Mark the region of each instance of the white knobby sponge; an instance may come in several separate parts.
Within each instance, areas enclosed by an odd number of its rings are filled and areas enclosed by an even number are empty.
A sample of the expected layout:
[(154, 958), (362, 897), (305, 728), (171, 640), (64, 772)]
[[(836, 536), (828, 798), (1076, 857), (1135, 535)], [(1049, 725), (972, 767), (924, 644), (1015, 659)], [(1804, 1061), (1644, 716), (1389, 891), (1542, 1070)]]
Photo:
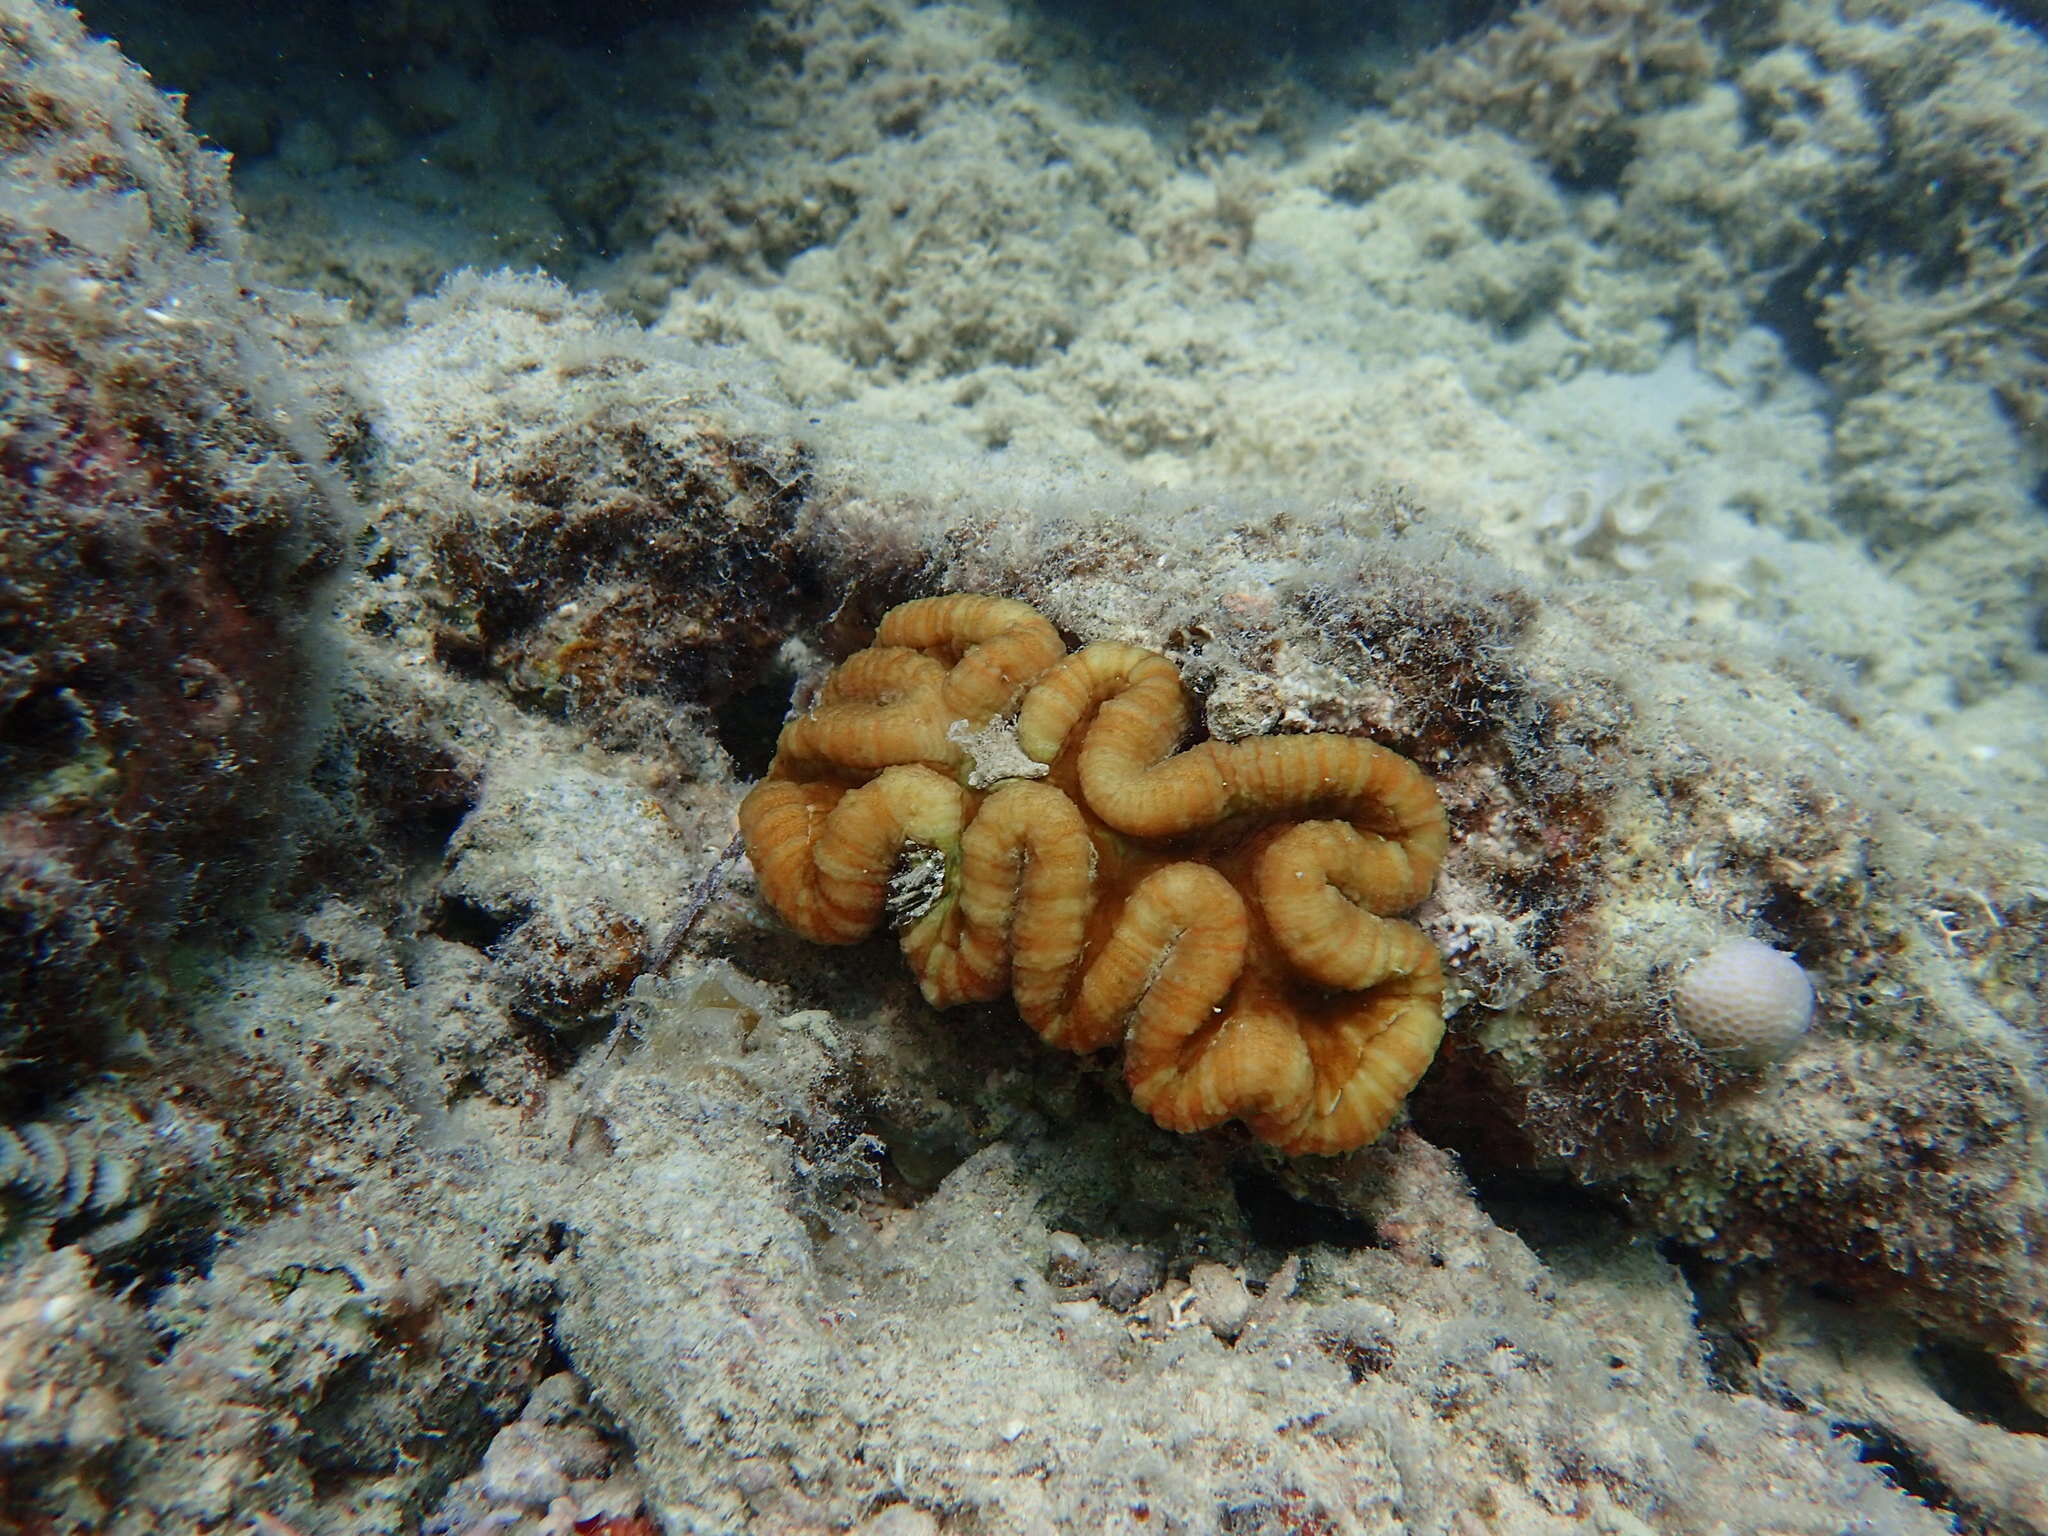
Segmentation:
[(1793, 957), (1748, 937), (1719, 945), (1687, 969), (1673, 997), (1679, 1019), (1706, 1049), (1758, 1059), (1773, 1059), (1784, 1055), (1803, 1037), (1811, 1021), (1815, 997), (1809, 976)]

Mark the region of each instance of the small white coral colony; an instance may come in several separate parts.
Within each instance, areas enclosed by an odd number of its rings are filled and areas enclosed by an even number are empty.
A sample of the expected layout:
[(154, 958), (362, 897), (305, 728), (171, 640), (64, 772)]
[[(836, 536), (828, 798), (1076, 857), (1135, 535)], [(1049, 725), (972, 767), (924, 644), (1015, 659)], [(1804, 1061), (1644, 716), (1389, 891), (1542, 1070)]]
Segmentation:
[(1677, 1015), (1703, 1047), (1756, 1059), (1771, 1059), (1784, 1055), (1804, 1036), (1812, 1018), (1814, 995), (1810, 978), (1793, 957), (1750, 938), (1725, 942), (1694, 963), (1685, 973), (1673, 997)]
[(1558, 487), (1541, 503), (1532, 524), (1540, 536), (1583, 558), (1607, 561), (1629, 573), (1643, 572), (1656, 562), (1656, 545), (1679, 535), (1684, 524), (1702, 510), (1703, 499), (1699, 485), (1667, 476), (1639, 477), (1611, 467)]

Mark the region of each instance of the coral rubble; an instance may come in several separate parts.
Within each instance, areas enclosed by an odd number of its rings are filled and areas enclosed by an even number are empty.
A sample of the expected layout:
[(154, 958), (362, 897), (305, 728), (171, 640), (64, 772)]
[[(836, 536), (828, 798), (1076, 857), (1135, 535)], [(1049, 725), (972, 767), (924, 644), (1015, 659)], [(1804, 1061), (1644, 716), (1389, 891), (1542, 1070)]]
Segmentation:
[[(2041, 1528), (2048, 1403), (2048, 977), (2038, 165), (2048, 52), (2012, 20), (1965, 0), (1799, 0), (1689, 11), (1616, 0), (1412, 8), (1298, 72), (1271, 58), (1158, 83), (1158, 38), (989, 0), (775, 0), (694, 26), (593, 13), (550, 33), (480, 0), (365, 10), (303, 104), (205, 73), (251, 40), (128, 10), (138, 43), (183, 30), (196, 118), (233, 139), (251, 232), (173, 100), (45, 0), (0, 0), (0, 1156), (0, 1533), (935, 1536), (973, 1531), (2030, 1533)], [(1137, 1039), (1118, 1063), (1041, 1050), (1010, 1009), (1073, 1045), (1111, 1041), (1158, 960), (1209, 966), (1241, 922), (1251, 948), (1309, 953), (1285, 1000), (1342, 1009), (1385, 938), (1416, 993), (1404, 1125), (1335, 1157), (1286, 1158), (1296, 1122), (1166, 1132), (1216, 1120), (1252, 1105), (1157, 1080)], [(1059, 990), (1116, 944), (1070, 942), (1092, 862), (1099, 919), (1130, 917), (1145, 879), (1195, 869), (1191, 922), (1117, 957), (1126, 996), (1086, 1017)], [(1013, 902), (1012, 839), (1057, 841), (1052, 909)], [(734, 826), (764, 773), (793, 836), (742, 860)], [(484, 249), (550, 259), (607, 299), (536, 271), (443, 272)], [(1709, 963), (1737, 934), (1775, 953), (1776, 992)], [(877, 801), (856, 871), (813, 834)], [(1298, 872), (1368, 862), (1366, 915)], [(957, 866), (895, 846), (932, 804)], [(354, 315), (264, 281), (282, 271), (361, 301)]]

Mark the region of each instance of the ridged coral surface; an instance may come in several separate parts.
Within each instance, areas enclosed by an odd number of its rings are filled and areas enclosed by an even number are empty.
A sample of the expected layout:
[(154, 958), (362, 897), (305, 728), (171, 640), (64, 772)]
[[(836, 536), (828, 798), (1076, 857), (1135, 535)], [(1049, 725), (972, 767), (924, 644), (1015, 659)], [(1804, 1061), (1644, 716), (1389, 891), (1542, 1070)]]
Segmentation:
[[(902, 947), (930, 1003), (943, 1008), (1011, 993), (1023, 1018), (1046, 1042), (1082, 1053), (1120, 1045), (1133, 1101), (1166, 1128), (1192, 1132), (1240, 1118), (1261, 1138), (1295, 1154), (1348, 1151), (1378, 1137), (1431, 1060), (1443, 1030), (1440, 958), (1417, 927), (1389, 918), (1426, 896), (1448, 843), (1445, 814), (1430, 781), (1408, 760), (1371, 742), (1326, 733), (1177, 748), (1194, 723), (1188, 692), (1167, 658), (1135, 646), (1099, 642), (1069, 656), (1051, 624), (1023, 603), (964, 594), (905, 603), (883, 619), (875, 646), (850, 658), (827, 683), (814, 709), (785, 727), (774, 764), (740, 809), (747, 849), (769, 903), (807, 939), (852, 944), (874, 932), (920, 849), (944, 860), (935, 891), (922, 892), (902, 929)], [(1017, 744), (1047, 779), (1007, 778), (983, 795), (958, 726), (977, 731), (1015, 707)]]
[(1793, 957), (1750, 938), (1721, 945), (1689, 967), (1673, 996), (1678, 1017), (1701, 1044), (1709, 1049), (1762, 1058), (1783, 1055), (1805, 1034), (1814, 1010), (1813, 984)]
[[(1349, 7), (1031, 7), (1012, 0), (765, 0), (743, 7), (95, 3), (89, 10), (195, 117), (49, 0), (0, 5), (0, 877), (0, 1215), (0, 1533), (597, 1536), (946, 1536), (1021, 1531), (1567, 1536), (2035, 1536), (2048, 1527), (2048, 845), (2042, 517), (2048, 43), (1980, 0), (1791, 0), (1685, 9), (1632, 0)], [(1302, 874), (1405, 839), (1346, 805), (1235, 816), (1233, 785), (1332, 776), (1374, 805), (1406, 775), (1371, 739), (1426, 771), (1458, 832), (1413, 920), (1443, 952), (1445, 1037), (1390, 1133), (1344, 1157), (1287, 1157), (1248, 1133), (1162, 1134), (1109, 1061), (1197, 1113), (1222, 1054), (1164, 1032), (1155, 1080), (1131, 1035), (1166, 932), (1193, 979), (1268, 961), (1290, 1001), (1342, 996), (1341, 965), (1410, 938), (1383, 910), (1305, 935), (1344, 895)], [(1028, 604), (913, 608), (785, 744), (796, 790), (968, 816), (956, 842), (815, 881), (816, 920), (915, 929), (926, 988), (991, 1003), (929, 1007), (882, 933), (855, 951), (812, 944), (758, 908), (730, 848), (735, 809), (772, 758), (793, 682), (821, 679), (906, 597), (995, 592)], [(1681, 1014), (1700, 957), (1738, 933), (1794, 956), (1815, 994), (1811, 1024), (1783, 1055), (1716, 1050)], [(1077, 1069), (1013, 1019), (1019, 1000), (1049, 1034), (1124, 1043)], [(286, 298), (281, 270), (355, 306)]]

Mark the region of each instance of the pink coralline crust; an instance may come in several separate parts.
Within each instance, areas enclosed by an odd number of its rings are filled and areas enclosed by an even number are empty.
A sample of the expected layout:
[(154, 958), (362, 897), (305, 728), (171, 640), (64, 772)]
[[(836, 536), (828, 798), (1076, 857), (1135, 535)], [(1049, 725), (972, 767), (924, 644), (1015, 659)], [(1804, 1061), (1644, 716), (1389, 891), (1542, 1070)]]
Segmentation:
[(110, 957), (157, 936), (250, 876), (250, 864), (263, 858), (268, 795), (259, 774), (291, 732), (279, 711), (294, 692), (298, 670), (279, 593), (268, 591), (289, 524), (223, 529), (217, 506), (189, 484), (189, 469), (96, 414), (91, 383), (82, 377), (58, 404), (57, 424), (24, 452), (18, 440), (0, 450), (0, 571), (7, 594), (0, 611), (8, 663), (0, 696), (10, 787), (0, 825), (0, 952), (22, 963), (0, 966), (14, 980), (0, 1005), (18, 1028), (77, 1006), (79, 990)]
[(279, 768), (297, 755), (297, 703), (307, 667), (293, 642), (309, 584), (335, 557), (334, 514), (316, 437), (293, 419), (271, 323), (233, 265), (239, 234), (220, 158), (201, 149), (172, 104), (110, 49), (88, 39), (70, 12), (32, 10), (0, 36), (0, 136), (22, 194), (0, 213), (0, 306), (10, 317), (6, 365), (0, 380), (0, 722), (0, 1054), (14, 1051), (44, 1024), (63, 1024), (27, 1053), (92, 1049), (80, 1015), (147, 996), (147, 954), (186, 923), (221, 914), (270, 867)]

